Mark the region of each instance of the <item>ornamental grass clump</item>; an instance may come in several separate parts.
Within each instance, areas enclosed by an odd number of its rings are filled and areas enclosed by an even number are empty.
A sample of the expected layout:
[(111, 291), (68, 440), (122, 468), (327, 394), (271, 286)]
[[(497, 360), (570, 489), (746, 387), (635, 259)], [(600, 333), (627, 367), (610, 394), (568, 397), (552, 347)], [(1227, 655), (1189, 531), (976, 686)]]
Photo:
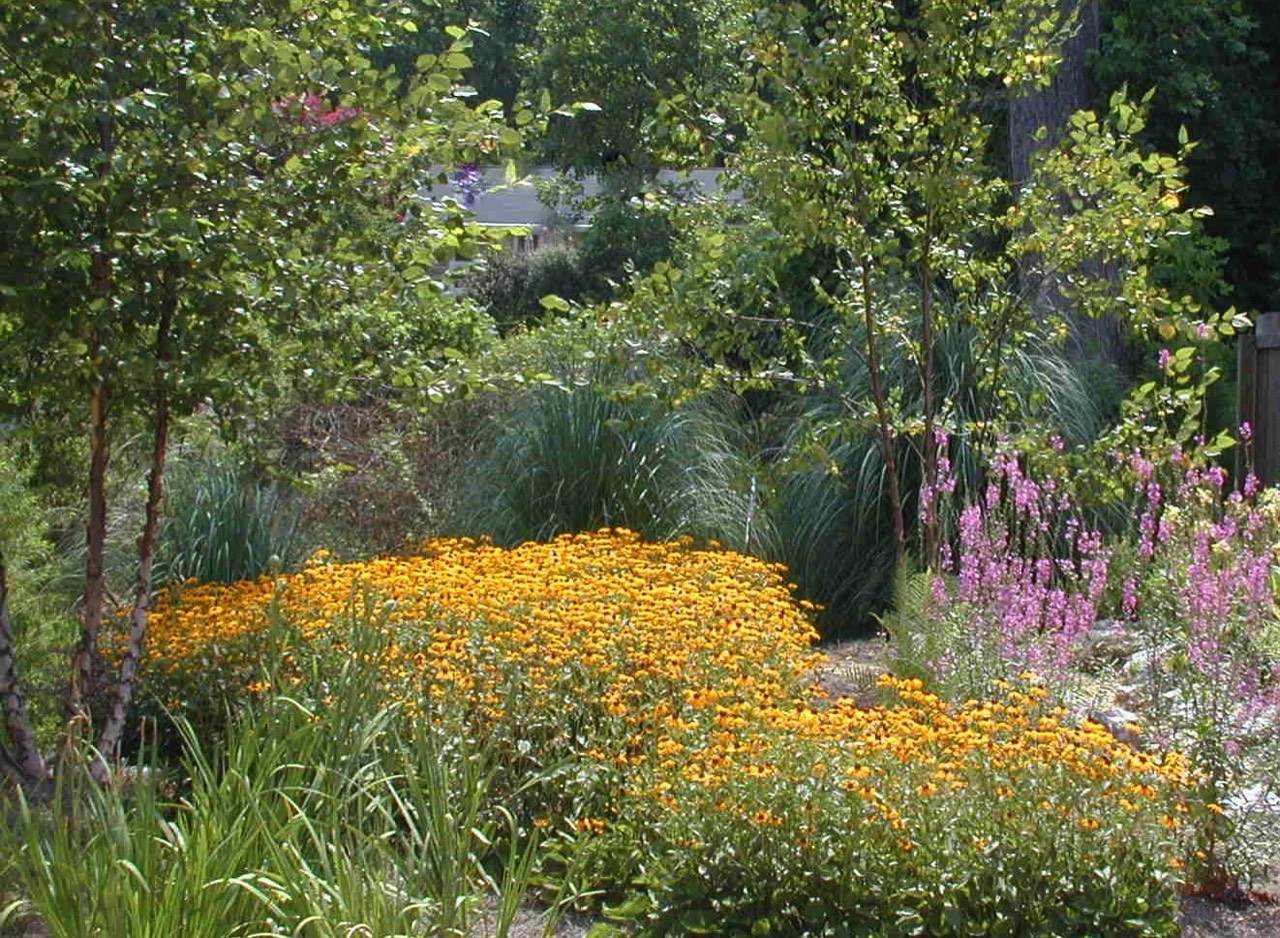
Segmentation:
[[(59, 773), (57, 796), (45, 805), (19, 801), (0, 830), (1, 886), (12, 878), (22, 899), (0, 912), (0, 926), (6, 917), (39, 916), (39, 934), (93, 938), (124, 936), (257, 936), (261, 938), (349, 938), (353, 936), (464, 935), (476, 933), (483, 918), (485, 934), (506, 938), (531, 878), (537, 838), (518, 831), (512, 814), (491, 787), (493, 746), (457, 731), (457, 722), (399, 721), (395, 707), (369, 705), (379, 675), (353, 658), (323, 675), (298, 673), (293, 696), (269, 696), (242, 708), (215, 747), (199, 729), (178, 718), (182, 757), (177, 766), (154, 763), (101, 785), (75, 768)], [(370, 636), (347, 635), (363, 651)]]
[[(159, 695), (196, 700), (199, 676), (226, 650), (235, 656), (222, 690), (239, 698), (323, 685), (326, 671), (356, 661), (379, 676), (368, 707), (395, 705), (404, 719), (484, 738), (494, 753), (490, 790), (512, 808), (523, 830), (542, 837), (540, 873), (556, 904), (594, 893), (618, 904), (611, 913), (661, 933), (896, 934), (1019, 934), (1171, 935), (1179, 832), (1194, 809), (1183, 802), (1187, 768), (1179, 756), (1138, 753), (1096, 724), (1075, 725), (1030, 677), (954, 704), (928, 693), (920, 680), (884, 679), (889, 704), (868, 709), (826, 696), (814, 681), (813, 623), (774, 564), (688, 542), (652, 544), (627, 531), (606, 530), (506, 550), (468, 540), (429, 541), (419, 554), (344, 565), (318, 560), (294, 576), (231, 585), (193, 585), (156, 608), (148, 680)], [(255, 643), (281, 663), (272, 671), (255, 671), (248, 650)]]

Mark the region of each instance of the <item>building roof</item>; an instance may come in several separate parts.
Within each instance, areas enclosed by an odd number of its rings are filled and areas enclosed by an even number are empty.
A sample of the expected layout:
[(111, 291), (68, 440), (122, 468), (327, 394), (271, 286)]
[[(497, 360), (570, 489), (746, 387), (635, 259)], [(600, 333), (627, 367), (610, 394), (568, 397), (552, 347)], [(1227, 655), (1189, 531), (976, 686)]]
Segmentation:
[[(563, 174), (551, 167), (535, 167), (508, 183), (507, 171), (500, 167), (482, 167), (465, 177), (461, 172), (450, 173), (446, 182), (432, 182), (425, 193), (434, 198), (452, 198), (472, 212), (479, 224), (496, 227), (565, 228), (589, 228), (590, 210), (576, 213), (568, 206), (558, 210), (539, 199), (539, 190), (562, 179), (572, 190), (580, 187), (580, 197), (588, 199), (596, 198), (604, 191), (600, 178), (594, 175), (579, 178)], [(721, 191), (721, 169), (695, 169), (684, 171), (662, 170), (656, 180), (663, 185), (690, 185), (703, 194), (711, 195)]]

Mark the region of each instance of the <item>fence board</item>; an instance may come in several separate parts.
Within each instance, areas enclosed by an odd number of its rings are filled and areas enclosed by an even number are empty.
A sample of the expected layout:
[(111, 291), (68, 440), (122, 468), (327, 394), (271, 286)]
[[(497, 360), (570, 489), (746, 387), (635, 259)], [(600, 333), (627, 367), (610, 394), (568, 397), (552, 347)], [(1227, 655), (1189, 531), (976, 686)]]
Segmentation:
[(1280, 312), (1260, 314), (1255, 333), (1240, 336), (1238, 368), (1241, 422), (1248, 422), (1253, 430), (1252, 454), (1254, 471), (1265, 485), (1280, 484)]

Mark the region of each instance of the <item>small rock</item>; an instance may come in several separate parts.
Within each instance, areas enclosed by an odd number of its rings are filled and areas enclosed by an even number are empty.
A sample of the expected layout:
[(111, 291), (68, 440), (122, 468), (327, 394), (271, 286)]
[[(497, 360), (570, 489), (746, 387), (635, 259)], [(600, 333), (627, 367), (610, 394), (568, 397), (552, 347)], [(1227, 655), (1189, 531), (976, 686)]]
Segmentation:
[(1118, 739), (1123, 742), (1132, 743), (1136, 741), (1139, 735), (1131, 728), (1140, 721), (1138, 715), (1121, 707), (1113, 707), (1103, 711), (1097, 711), (1089, 713), (1089, 718), (1103, 725)]
[(1141, 646), (1139, 638), (1125, 624), (1115, 620), (1099, 620), (1082, 639), (1081, 648), (1081, 659), (1084, 664), (1100, 665), (1120, 663), (1129, 659), (1139, 651)]

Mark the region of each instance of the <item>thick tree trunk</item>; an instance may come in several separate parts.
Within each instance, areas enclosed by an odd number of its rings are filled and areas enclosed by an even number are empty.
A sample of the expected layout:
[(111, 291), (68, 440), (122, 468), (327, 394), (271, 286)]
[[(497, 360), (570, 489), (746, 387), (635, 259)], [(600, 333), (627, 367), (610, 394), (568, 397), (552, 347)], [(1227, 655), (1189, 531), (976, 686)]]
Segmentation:
[[(1015, 192), (1030, 181), (1032, 158), (1036, 152), (1053, 147), (1060, 140), (1070, 115), (1090, 106), (1094, 89), (1087, 69), (1087, 53), (1097, 48), (1099, 37), (1099, 17), (1098, 0), (1058, 0), (1059, 15), (1064, 23), (1075, 20), (1077, 29), (1062, 51), (1062, 61), (1050, 86), (1046, 89), (1014, 88), (1010, 97), (1009, 117), (1010, 173)], [(1035, 134), (1043, 127), (1048, 132), (1044, 140), (1035, 140)]]
[[(1100, 35), (1099, 0), (1057, 0), (1059, 17), (1063, 23), (1075, 22), (1075, 32), (1062, 48), (1062, 61), (1050, 86), (1042, 90), (1014, 89), (1010, 100), (1009, 119), (1010, 171), (1015, 195), (1032, 180), (1034, 155), (1038, 152), (1054, 147), (1060, 142), (1071, 114), (1094, 105), (1096, 90), (1088, 68), (1088, 55), (1097, 49)], [(1035, 271), (1042, 266), (1037, 258), (1024, 258), (1019, 271), (1022, 293), (1038, 309), (1055, 312), (1068, 318), (1076, 344), (1089, 355), (1101, 354), (1116, 361), (1123, 356), (1123, 328), (1111, 318), (1096, 319), (1075, 315), (1061, 288), (1062, 280), (1054, 274), (1040, 275)], [(1088, 264), (1083, 272), (1092, 278), (1115, 279), (1115, 273), (1100, 260)], [(1042, 140), (1034, 137), (1042, 127), (1046, 132)], [(1065, 216), (1071, 210), (1064, 204), (1062, 211)]]
[(139, 567), (131, 616), (129, 636), (112, 704), (101, 734), (98, 747), (99, 755), (93, 767), (94, 775), (101, 776), (105, 770), (104, 760), (109, 761), (118, 758), (120, 744), (142, 656), (148, 621), (148, 613), (152, 589), (152, 571), (162, 514), (170, 419), (169, 370), (171, 363), (171, 332), (176, 303), (175, 285), (167, 284), (169, 295), (164, 298), (157, 330), (155, 350), (154, 415), (153, 444), (143, 531), (139, 540)]
[(0, 705), (4, 710), (5, 727), (12, 750), (0, 745), (0, 768), (16, 786), (28, 789), (41, 784), (47, 779), (47, 767), (38, 747), (18, 672), (8, 597), (8, 574), (3, 553), (0, 553)]

